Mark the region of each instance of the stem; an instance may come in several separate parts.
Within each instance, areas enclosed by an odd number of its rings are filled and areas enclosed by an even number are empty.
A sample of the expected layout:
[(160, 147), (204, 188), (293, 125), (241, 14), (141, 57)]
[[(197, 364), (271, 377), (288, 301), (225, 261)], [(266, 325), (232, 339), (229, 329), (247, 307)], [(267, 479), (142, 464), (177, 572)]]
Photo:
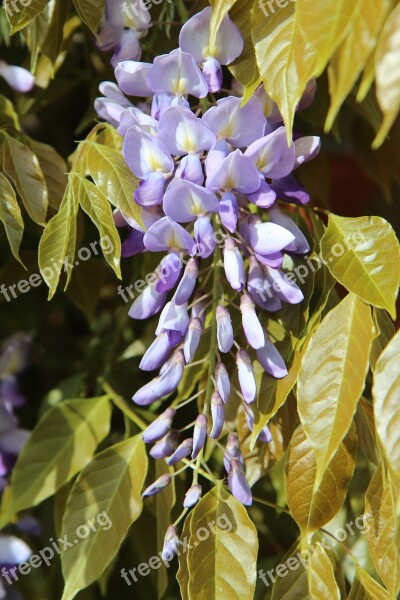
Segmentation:
[(184, 3), (184, 0), (175, 0), (175, 5), (177, 9), (179, 15), (181, 19), (184, 23), (188, 20), (189, 17), (189, 13)]
[[(220, 249), (217, 245), (214, 255), (213, 264), (213, 278), (212, 301), (212, 318), (210, 348), (211, 350), (205, 401), (204, 404), (203, 413), (208, 417), (212, 393), (214, 388), (213, 379), (216, 363), (216, 354), (215, 349), (217, 345), (217, 328), (216, 311), (219, 301), (219, 296), (218, 292), (219, 284), (219, 275)], [(197, 484), (199, 472), (204, 456), (204, 446), (197, 457), (196, 467), (193, 480), (193, 485)]]
[(289, 510), (278, 505), (263, 499), (256, 497), (253, 496), (253, 500), (259, 503), (274, 509), (285, 513), (291, 516), (291, 514)]
[(138, 427), (143, 431), (148, 428), (148, 424), (146, 423), (126, 404), (124, 399), (114, 391), (110, 385), (102, 378), (99, 378), (99, 382), (103, 389), (112, 401), (123, 413), (127, 417)]

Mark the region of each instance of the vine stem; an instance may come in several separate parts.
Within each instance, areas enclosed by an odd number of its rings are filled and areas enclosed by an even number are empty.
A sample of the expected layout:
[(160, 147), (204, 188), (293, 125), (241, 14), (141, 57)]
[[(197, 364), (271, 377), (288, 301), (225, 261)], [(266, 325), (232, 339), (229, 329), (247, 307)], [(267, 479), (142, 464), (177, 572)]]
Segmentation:
[[(213, 278), (212, 301), (212, 318), (210, 347), (211, 351), (205, 400), (204, 405), (203, 412), (207, 417), (209, 413), (211, 398), (214, 387), (213, 379), (216, 363), (216, 354), (215, 350), (217, 343), (217, 328), (216, 311), (219, 301), (219, 293), (218, 295), (219, 284), (220, 249), (217, 245), (213, 260)], [(204, 456), (204, 446), (197, 457), (196, 467), (193, 479), (193, 485), (197, 484), (198, 480), (199, 472)]]
[(144, 421), (128, 406), (123, 398), (115, 392), (109, 384), (103, 378), (99, 378), (99, 382), (103, 389), (114, 405), (120, 409), (123, 413), (126, 416), (134, 423), (143, 431), (147, 429), (148, 424)]
[(184, 0), (175, 0), (175, 4), (179, 15), (184, 24), (188, 19), (189, 17), (189, 13), (184, 3)]

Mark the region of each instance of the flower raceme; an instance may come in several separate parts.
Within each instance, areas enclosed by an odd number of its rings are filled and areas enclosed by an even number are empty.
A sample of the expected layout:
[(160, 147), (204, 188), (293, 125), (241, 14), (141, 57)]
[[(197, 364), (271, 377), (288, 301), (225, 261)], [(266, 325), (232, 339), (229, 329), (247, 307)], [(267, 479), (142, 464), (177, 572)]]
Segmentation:
[[(210, 340), (208, 386), (196, 394), (202, 410), (193, 424), (192, 436), (181, 441), (179, 432), (172, 429), (177, 409), (189, 399), (168, 408), (144, 431), (143, 440), (154, 445), (151, 454), (174, 465), (183, 459), (196, 461), (194, 482), (185, 499), (186, 508), (196, 503), (202, 494), (197, 480), (207, 436), (216, 439), (226, 435), (224, 406), (229, 402), (232, 390), (230, 366), (236, 362), (239, 386), (249, 428), (253, 429), (257, 386), (253, 362), (256, 358), (266, 373), (276, 378), (286, 377), (287, 370), (283, 360), (262, 325), (262, 313), (280, 311), (283, 303), (296, 304), (303, 300), (303, 294), (296, 284), (285, 278), (284, 259), (309, 252), (307, 238), (277, 203), (277, 199), (297, 204), (306, 204), (309, 196), (293, 176), (294, 169), (316, 156), (319, 150), (319, 137), (301, 137), (288, 144), (286, 131), (277, 112), (261, 87), (245, 105), (234, 93), (217, 99), (213, 95), (222, 91), (223, 68), (239, 56), (243, 48), (242, 34), (228, 16), (223, 20), (213, 47), (210, 43), (211, 8), (207, 8), (187, 21), (180, 33), (180, 47), (147, 63), (139, 60), (120, 60), (114, 72), (119, 86), (107, 81), (100, 87), (104, 95), (96, 104), (100, 116), (115, 126), (123, 139), (123, 156), (132, 173), (140, 181), (133, 200), (141, 207), (145, 229), (132, 218), (117, 212), (114, 222), (130, 232), (123, 245), (123, 256), (127, 257), (144, 252), (164, 253), (157, 270), (158, 277), (133, 303), (129, 315), (134, 319), (146, 319), (160, 313), (155, 339), (143, 357), (140, 366), (144, 371), (158, 371), (158, 375), (136, 392), (132, 400), (140, 406), (148, 406), (176, 392), (187, 368), (191, 368), (203, 339)], [(236, 433), (229, 433), (224, 461), (231, 492), (245, 504), (252, 504), (251, 491), (245, 478), (245, 465)], [(145, 495), (152, 495), (165, 489), (172, 479), (165, 475), (146, 490)], [(272, 440), (267, 426), (258, 439), (264, 443)], [(134, 106), (126, 96), (138, 98), (141, 108)], [(302, 103), (306, 106), (313, 93), (311, 88)], [(168, 537), (166, 546), (174, 545)], [(212, 278), (212, 291), (207, 287)]]

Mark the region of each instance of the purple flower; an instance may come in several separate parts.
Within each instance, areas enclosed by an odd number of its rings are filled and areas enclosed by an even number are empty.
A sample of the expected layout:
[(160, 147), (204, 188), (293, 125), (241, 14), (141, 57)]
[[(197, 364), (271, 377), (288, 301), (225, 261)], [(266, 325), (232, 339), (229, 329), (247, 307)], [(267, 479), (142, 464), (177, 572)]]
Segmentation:
[(150, 451), (151, 456), (156, 459), (163, 459), (168, 457), (172, 455), (176, 449), (178, 445), (179, 436), (179, 432), (175, 431), (170, 431), (166, 436), (156, 443)]
[(144, 432), (142, 436), (145, 443), (154, 443), (158, 441), (164, 437), (169, 431), (177, 411), (171, 408), (167, 408)]
[(147, 287), (135, 300), (129, 312), (129, 316), (134, 319), (145, 320), (161, 311), (165, 303), (167, 295), (165, 292), (161, 293), (157, 292), (155, 284)]
[(251, 490), (246, 478), (239, 460), (234, 458), (230, 462), (230, 468), (229, 472), (228, 481), (229, 488), (231, 492), (235, 497), (238, 500), (245, 506), (250, 506), (252, 503), (252, 495)]
[(195, 484), (188, 490), (185, 496), (184, 502), (183, 504), (184, 508), (189, 508), (195, 505), (199, 500), (202, 494), (202, 486), (198, 484)]
[(164, 198), (163, 205), (164, 211), (166, 215), (178, 223), (185, 223), (194, 222), (198, 217), (213, 213), (218, 213), (220, 205), (218, 199), (214, 193), (207, 189), (191, 182), (180, 179), (174, 179), (167, 188)]
[(257, 316), (255, 309), (255, 305), (251, 298), (248, 294), (244, 293), (241, 298), (242, 325), (248, 342), (251, 347), (257, 350), (264, 345), (264, 333), (263, 328)]
[(245, 350), (240, 350), (237, 354), (237, 362), (239, 382), (242, 394), (244, 399), (246, 403), (251, 403), (255, 400), (256, 396), (256, 382), (252, 364), (251, 360), (248, 354)]
[(168, 527), (164, 540), (164, 543), (162, 553), (162, 560), (167, 561), (171, 561), (178, 553), (178, 547), (179, 539), (177, 529), (175, 526), (172, 525)]
[(183, 276), (177, 288), (173, 299), (176, 305), (186, 304), (192, 295), (195, 288), (198, 276), (198, 267), (196, 259), (192, 258), (188, 260)]
[(188, 438), (182, 442), (171, 456), (167, 460), (168, 465), (174, 465), (186, 458), (192, 453), (193, 447), (193, 438)]
[(168, 474), (164, 474), (159, 478), (144, 491), (142, 495), (144, 497), (149, 497), (157, 494), (163, 491), (171, 484), (172, 480), (172, 476)]
[(241, 253), (234, 240), (228, 237), (225, 242), (224, 253), (224, 266), (225, 274), (232, 288), (237, 291), (241, 291), (245, 285), (245, 272), (244, 261)]
[(254, 142), (245, 152), (245, 156), (250, 158), (256, 166), (258, 170), (271, 179), (280, 179), (290, 174), (294, 168), (296, 159), (294, 143), (288, 148), (286, 129), (281, 127), (268, 135)]
[(32, 90), (35, 83), (35, 78), (30, 72), (23, 68), (18, 66), (12, 66), (1, 60), (0, 63), (0, 77), (4, 78), (10, 87), (11, 87), (16, 91), (22, 93), (26, 93)]
[(285, 377), (288, 373), (286, 366), (281, 356), (278, 351), (275, 347), (269, 340), (265, 339), (263, 347), (259, 348), (257, 351), (257, 358), (259, 362), (265, 371), (272, 376), (279, 379)]
[(243, 194), (255, 192), (259, 189), (260, 183), (259, 175), (256, 167), (251, 159), (243, 154), (238, 148), (226, 157), (214, 171), (208, 176), (206, 185), (208, 189), (215, 191), (236, 191)]
[(208, 421), (206, 414), (199, 414), (196, 420), (195, 427), (194, 425), (193, 444), (192, 459), (196, 459), (200, 452), (203, 448), (206, 442)]
[(195, 255), (195, 243), (193, 239), (185, 229), (168, 217), (164, 217), (152, 225), (145, 235), (144, 238), (144, 243), (147, 249), (153, 252), (159, 252), (171, 250), (179, 252), (182, 251), (191, 255)]
[(199, 318), (194, 318), (189, 325), (188, 331), (185, 338), (183, 351), (185, 357), (186, 363), (190, 363), (192, 360), (199, 345), (202, 332), (203, 328), (203, 324)]
[(228, 402), (230, 395), (231, 388), (229, 375), (224, 364), (219, 361), (216, 365), (215, 373), (216, 387), (218, 392), (224, 403)]
[(182, 351), (177, 351), (174, 355), (169, 365), (161, 375), (138, 390), (132, 399), (137, 405), (146, 406), (151, 404), (170, 394), (176, 390), (182, 378), (184, 369), (184, 357)]
[(121, 91), (130, 96), (144, 97), (152, 95), (152, 91), (147, 82), (147, 74), (152, 67), (151, 63), (140, 62), (131, 60), (119, 62), (115, 70), (115, 76)]
[(203, 116), (203, 120), (216, 135), (218, 139), (225, 140), (230, 144), (237, 148), (242, 148), (248, 146), (263, 136), (267, 121), (264, 115), (261, 102), (254, 96), (243, 108), (241, 98), (232, 97), (228, 97), (218, 100), (217, 105), (209, 109)]
[(226, 448), (226, 452), (224, 456), (224, 464), (225, 470), (229, 473), (231, 469), (231, 459), (237, 459), (240, 463), (243, 469), (245, 464), (243, 456), (240, 447), (240, 445), (237, 433), (229, 433)]
[(225, 414), (224, 403), (221, 397), (217, 391), (211, 396), (211, 411), (213, 426), (210, 435), (210, 437), (214, 439), (218, 439), (221, 435), (225, 420)]
[(218, 306), (216, 311), (217, 327), (217, 338), (219, 350), (224, 353), (228, 353), (231, 349), (233, 345), (234, 337), (232, 323), (228, 310), (222, 305)]
[(180, 97), (184, 96), (189, 94), (198, 98), (202, 98), (206, 96), (208, 92), (208, 86), (202, 74), (193, 57), (180, 49), (176, 49), (168, 54), (156, 57), (152, 66), (147, 75), (147, 82), (149, 86), (154, 93), (170, 93)]
[(177, 106), (172, 106), (166, 110), (160, 118), (158, 134), (157, 138), (168, 150), (173, 155), (177, 156), (194, 155), (210, 149), (215, 144), (216, 140), (215, 135), (204, 122), (193, 114), (189, 108)]

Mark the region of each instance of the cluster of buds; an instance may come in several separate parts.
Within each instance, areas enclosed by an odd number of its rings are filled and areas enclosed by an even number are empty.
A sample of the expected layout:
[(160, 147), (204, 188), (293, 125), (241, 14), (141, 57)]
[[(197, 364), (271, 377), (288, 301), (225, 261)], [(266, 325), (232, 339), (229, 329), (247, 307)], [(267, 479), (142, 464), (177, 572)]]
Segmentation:
[[(230, 65), (241, 53), (244, 45), (241, 32), (227, 15), (222, 22), (212, 47), (210, 41), (211, 8), (207, 8), (187, 21), (180, 32), (179, 47), (168, 54), (156, 57), (152, 63), (124, 59), (114, 66), (117, 83), (104, 82), (100, 88), (104, 96), (95, 101), (99, 114), (115, 127), (124, 140), (123, 152), (126, 163), (139, 182), (133, 201), (141, 207), (143, 224), (116, 210), (115, 221), (118, 227), (127, 227), (128, 235), (123, 244), (123, 257), (130, 257), (144, 252), (165, 253), (156, 271), (157, 277), (134, 302), (129, 314), (132, 318), (143, 320), (160, 313), (155, 339), (143, 357), (139, 368), (145, 371), (159, 371), (158, 375), (134, 394), (133, 402), (146, 407), (175, 393), (186, 369), (191, 367), (203, 335), (211, 335), (207, 391), (196, 394), (202, 410), (193, 424), (192, 436), (183, 440), (173, 426), (176, 410), (191, 399), (169, 406), (144, 432), (143, 439), (153, 446), (150, 453), (154, 458), (166, 460), (169, 465), (196, 463), (193, 485), (185, 496), (184, 505), (187, 509), (199, 501), (202, 491), (197, 479), (207, 437), (216, 439), (225, 434), (225, 406), (231, 396), (231, 378), (223, 355), (233, 355), (237, 364), (239, 386), (249, 429), (253, 430), (254, 416), (252, 405), (256, 399), (257, 388), (253, 360), (257, 359), (265, 372), (276, 378), (286, 377), (287, 370), (282, 358), (267, 334), (260, 318), (261, 313), (280, 311), (283, 303), (296, 304), (303, 300), (302, 291), (284, 272), (284, 257), (306, 254), (310, 249), (307, 240), (297, 225), (277, 204), (277, 199), (300, 205), (309, 201), (308, 194), (292, 175), (295, 169), (318, 154), (321, 141), (316, 137), (299, 137), (289, 143), (279, 112), (261, 86), (246, 104), (233, 92), (216, 99), (223, 89), (223, 65)], [(227, 440), (224, 463), (231, 492), (245, 505), (251, 505), (252, 494), (245, 476), (245, 466), (237, 434), (230, 433)], [(170, 485), (173, 475), (166, 474), (145, 490), (144, 496), (156, 495)], [(175, 525), (167, 531), (165, 553), (172, 552), (177, 542)], [(236, 333), (231, 316), (231, 306), (241, 313), (242, 332)], [(311, 83), (298, 109), (304, 108), (311, 103), (316, 86)], [(267, 426), (259, 435), (259, 442), (271, 442), (270, 432)], [(141, 105), (134, 106), (126, 96), (138, 97)], [(209, 292), (206, 286), (212, 273), (214, 282)]]

